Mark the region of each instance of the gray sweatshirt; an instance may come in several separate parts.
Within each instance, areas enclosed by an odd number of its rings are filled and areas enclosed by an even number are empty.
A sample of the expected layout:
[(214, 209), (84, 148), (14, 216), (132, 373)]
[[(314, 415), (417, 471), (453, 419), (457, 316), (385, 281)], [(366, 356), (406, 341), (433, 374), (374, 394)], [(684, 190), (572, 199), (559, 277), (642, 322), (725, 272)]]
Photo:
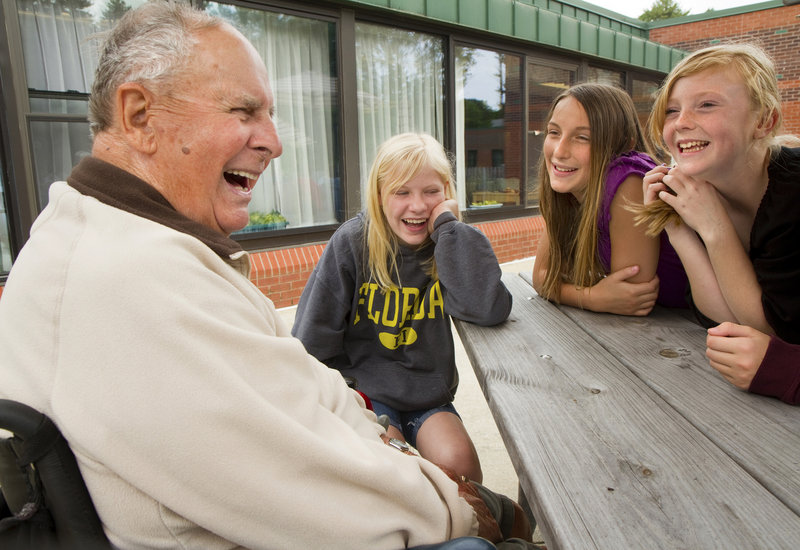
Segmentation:
[[(492, 325), (504, 321), (510, 313), (513, 298), (500, 280), (501, 271), (488, 239), (478, 230), (457, 220), (451, 213), (443, 213), (436, 220), (430, 243), (419, 248), (398, 247), (399, 280), (395, 289), (383, 292), (375, 281), (368, 280), (365, 252), (365, 216), (363, 212), (342, 225), (331, 238), (318, 264), (311, 275), (299, 302), (292, 333), (302, 341), (307, 351), (329, 366), (356, 379), (359, 391), (400, 411), (422, 410), (446, 404), (453, 400), (458, 383), (450, 316), (482, 325)], [(425, 273), (424, 264), (435, 255), (439, 280), (433, 280)]]

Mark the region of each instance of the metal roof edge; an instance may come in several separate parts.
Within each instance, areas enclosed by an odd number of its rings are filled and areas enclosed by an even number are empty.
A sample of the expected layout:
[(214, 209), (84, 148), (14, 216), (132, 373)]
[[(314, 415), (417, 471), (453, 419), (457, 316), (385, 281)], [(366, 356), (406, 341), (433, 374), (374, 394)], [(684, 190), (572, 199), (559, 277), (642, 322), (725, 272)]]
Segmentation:
[[(535, 5), (539, 0), (344, 0), (349, 4), (362, 6), (409, 16), (429, 19), (452, 25), (490, 33), (553, 48), (574, 51), (580, 54), (630, 65), (649, 70), (666, 73), (681, 59), (685, 56), (687, 52), (648, 39)], [(581, 1), (579, 8), (594, 12), (596, 6)], [(571, 0), (561, 4), (568, 5), (579, 4), (578, 0)], [(646, 30), (646, 26), (639, 20), (638, 28)]]
[(651, 22), (647, 23), (647, 28), (651, 29), (671, 26), (737, 15), (792, 5), (798, 2), (786, 2), (783, 0), (771, 0), (769, 1), (730, 8), (719, 10), (710, 10), (700, 14), (689, 15), (665, 20)]

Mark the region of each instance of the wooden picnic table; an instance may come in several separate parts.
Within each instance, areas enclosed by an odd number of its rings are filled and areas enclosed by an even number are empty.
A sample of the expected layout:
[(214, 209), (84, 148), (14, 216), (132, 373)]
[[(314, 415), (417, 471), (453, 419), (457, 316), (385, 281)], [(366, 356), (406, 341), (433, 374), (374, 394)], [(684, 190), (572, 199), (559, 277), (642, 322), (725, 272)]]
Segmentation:
[(514, 466), (548, 549), (761, 549), (800, 549), (800, 409), (773, 399), (746, 393), (730, 385), (709, 365), (705, 355), (705, 330), (693, 321), (689, 312), (657, 307), (647, 318), (595, 313), (553, 304), (538, 296), (528, 281), (511, 272), (502, 276), (515, 302), (509, 320), (495, 327), (482, 327), (457, 320), (455, 324)]

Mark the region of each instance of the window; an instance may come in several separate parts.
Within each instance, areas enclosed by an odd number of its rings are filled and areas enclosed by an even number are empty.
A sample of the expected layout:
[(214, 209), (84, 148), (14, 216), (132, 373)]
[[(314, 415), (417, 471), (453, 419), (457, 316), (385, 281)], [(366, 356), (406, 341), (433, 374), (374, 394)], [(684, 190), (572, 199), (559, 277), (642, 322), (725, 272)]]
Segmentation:
[(617, 71), (596, 67), (589, 66), (587, 73), (587, 82), (595, 82), (607, 84), (625, 89), (625, 80), (624, 73)]
[(642, 127), (646, 129), (646, 121), (649, 116), (656, 93), (660, 86), (660, 81), (656, 80), (645, 80), (637, 78), (632, 78), (632, 98)]
[(87, 116), (88, 97), (97, 61), (95, 43), (89, 38), (94, 34), (108, 29), (121, 14), (109, 8), (102, 10), (103, 2), (56, 0), (45, 2), (30, 0), (17, 0), (17, 5), (29, 97), (30, 111), (27, 119), (35, 183), (35, 194), (39, 211), (45, 207), (48, 199), (47, 190), (54, 181), (65, 180), (74, 165), (92, 149)]
[(338, 107), (338, 74), (336, 62), (336, 29), (334, 23), (315, 19), (209, 2), (206, 10), (229, 21), (251, 41), (265, 62), (275, 100), (278, 133), (284, 146), (282, 155), (272, 161), (255, 186), (250, 206), (251, 222), (242, 232), (247, 233), (285, 228), (333, 224), (343, 220), (340, 173), (340, 153)]
[(441, 142), (444, 138), (444, 40), (439, 36), (365, 23), (356, 23), (356, 40), (359, 147), (359, 165), (361, 177), (362, 197), (375, 153), (382, 142), (394, 135), (406, 132), (428, 133)]
[(11, 229), (10, 225), (11, 221), (9, 213), (10, 209), (10, 199), (9, 195), (10, 191), (7, 186), (7, 173), (8, 165), (5, 161), (4, 157), (7, 152), (6, 146), (7, 142), (5, 141), (7, 137), (6, 130), (8, 126), (6, 119), (6, 109), (1, 86), (0, 89), (0, 281), (8, 274), (12, 264), (11, 243)]
[(91, 140), (89, 126), (87, 119), (88, 96), (82, 99), (42, 99), (37, 92), (30, 92), (31, 114), (28, 118), (28, 123), (33, 161), (37, 205), (40, 211), (47, 205), (49, 186), (55, 181), (65, 180), (74, 165), (91, 153)]
[(563, 91), (576, 83), (576, 69), (552, 66), (535, 62), (528, 62), (528, 85), (529, 89), (528, 116), (528, 138), (527, 142), (528, 168), (527, 204), (535, 204), (538, 200), (538, 168), (545, 135), (545, 124), (548, 111), (553, 100)]
[[(228, 20), (251, 40), (265, 60), (275, 98), (279, 133), (283, 143), (283, 153), (262, 175), (254, 190), (250, 208), (253, 221), (274, 220), (278, 223), (251, 224), (245, 231), (333, 224), (342, 220), (339, 173), (340, 145), (338, 138), (338, 78), (336, 64), (335, 23), (209, 2), (205, 5), (207, 10)], [(91, 150), (87, 113), (88, 96), (97, 62), (93, 41), (87, 40), (92, 34), (108, 29), (129, 7), (123, 2), (56, 0), (51, 1), (17, 0), (29, 92), (31, 113), (28, 118), (38, 208), (43, 209), (47, 202), (47, 189), (53, 181), (65, 179), (79, 159)]]
[(0, 157), (0, 275), (6, 275), (10, 269), (12, 261), (11, 257), (10, 240), (9, 220), (7, 215), (8, 207), (6, 200), (5, 184), (4, 177), (4, 167), (2, 164), (2, 157)]
[(491, 166), (496, 168), (504, 166), (504, 149), (493, 149), (491, 153)]
[[(455, 50), (456, 122), (456, 175), (459, 204), (462, 209), (493, 208), (520, 204), (522, 121), (521, 57), (473, 47), (457, 46)], [(465, 152), (475, 151), (474, 156)]]

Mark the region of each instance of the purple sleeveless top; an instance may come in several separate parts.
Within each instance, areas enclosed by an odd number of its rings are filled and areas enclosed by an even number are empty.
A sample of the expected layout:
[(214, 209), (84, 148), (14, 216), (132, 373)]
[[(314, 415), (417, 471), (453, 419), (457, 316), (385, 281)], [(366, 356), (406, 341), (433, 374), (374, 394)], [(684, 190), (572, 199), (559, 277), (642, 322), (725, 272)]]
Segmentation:
[[(630, 151), (613, 159), (608, 164), (602, 207), (598, 215), (598, 251), (601, 262), (606, 272), (610, 271), (611, 246), (610, 237), (610, 209), (612, 201), (622, 182), (631, 175), (642, 177), (656, 165), (648, 155), (634, 151)], [(687, 298), (688, 280), (678, 256), (670, 244), (665, 231), (660, 234), (660, 252), (657, 272), (660, 282), (659, 294), (657, 300), (658, 304), (669, 307), (688, 307)]]

